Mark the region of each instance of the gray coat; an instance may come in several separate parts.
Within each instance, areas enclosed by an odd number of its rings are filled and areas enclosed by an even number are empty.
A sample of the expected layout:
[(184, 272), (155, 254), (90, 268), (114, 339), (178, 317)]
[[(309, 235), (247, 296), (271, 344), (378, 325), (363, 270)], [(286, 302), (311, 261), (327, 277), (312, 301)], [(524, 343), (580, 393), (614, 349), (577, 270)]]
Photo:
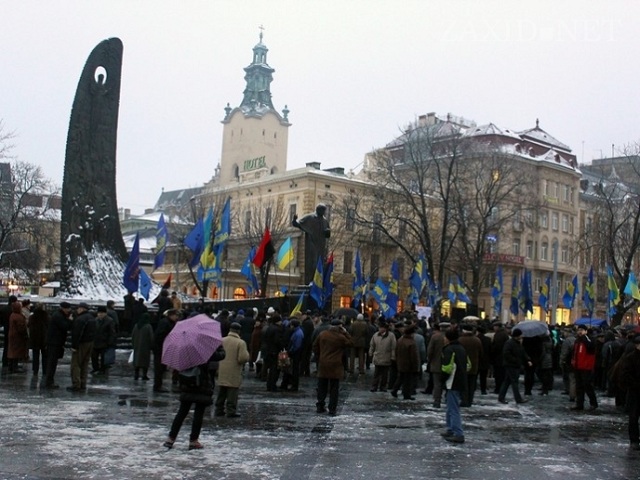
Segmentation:
[(134, 350), (134, 357), (133, 364), (134, 368), (149, 368), (150, 364), (150, 360), (154, 342), (154, 334), (151, 325), (147, 323), (141, 328), (136, 324), (132, 332), (132, 342)]

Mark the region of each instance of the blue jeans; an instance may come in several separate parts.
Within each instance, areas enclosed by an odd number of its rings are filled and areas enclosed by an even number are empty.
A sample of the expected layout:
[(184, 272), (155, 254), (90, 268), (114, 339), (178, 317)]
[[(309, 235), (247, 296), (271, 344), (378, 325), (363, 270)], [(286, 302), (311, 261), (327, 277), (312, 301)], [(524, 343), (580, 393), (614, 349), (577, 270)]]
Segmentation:
[(460, 410), (461, 395), (459, 391), (453, 390), (446, 390), (446, 423), (447, 431), (452, 432), (456, 436), (464, 436), (462, 425)]

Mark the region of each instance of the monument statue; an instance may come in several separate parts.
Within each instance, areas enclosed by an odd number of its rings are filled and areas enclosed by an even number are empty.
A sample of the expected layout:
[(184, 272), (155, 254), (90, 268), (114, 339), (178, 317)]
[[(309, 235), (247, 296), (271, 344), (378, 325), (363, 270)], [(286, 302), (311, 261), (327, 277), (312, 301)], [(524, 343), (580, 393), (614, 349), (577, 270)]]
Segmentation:
[(307, 214), (298, 221), (297, 215), (293, 215), (292, 225), (302, 230), (305, 234), (305, 247), (304, 282), (307, 286), (313, 279), (319, 256), (324, 260), (326, 256), (326, 239), (330, 238), (330, 230), (329, 223), (324, 216), (326, 212), (326, 206), (323, 204), (318, 204), (314, 213)]
[[(79, 81), (71, 112), (66, 149), (62, 195), (61, 228), (61, 264), (62, 272), (61, 291), (68, 294), (80, 294), (89, 277), (99, 285), (110, 279), (97, 277), (116, 277), (117, 284), (121, 283), (121, 272), (116, 272), (117, 266), (128, 259), (120, 228), (116, 195), (116, 146), (122, 65), (123, 45), (119, 38), (112, 38), (99, 43), (88, 57)], [(89, 257), (95, 260), (96, 254), (107, 261), (91, 263)]]

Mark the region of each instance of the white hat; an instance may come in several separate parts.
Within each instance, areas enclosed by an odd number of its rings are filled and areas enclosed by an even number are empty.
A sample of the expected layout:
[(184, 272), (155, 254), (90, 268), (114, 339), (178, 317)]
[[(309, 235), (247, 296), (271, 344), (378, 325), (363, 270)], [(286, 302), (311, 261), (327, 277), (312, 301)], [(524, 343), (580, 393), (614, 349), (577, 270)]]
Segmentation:
[(269, 307), (266, 314), (271, 315), (275, 313), (275, 311), (273, 307)]
[(364, 318), (363, 314), (359, 313), (358, 315), (357, 313), (357, 320), (364, 320)]

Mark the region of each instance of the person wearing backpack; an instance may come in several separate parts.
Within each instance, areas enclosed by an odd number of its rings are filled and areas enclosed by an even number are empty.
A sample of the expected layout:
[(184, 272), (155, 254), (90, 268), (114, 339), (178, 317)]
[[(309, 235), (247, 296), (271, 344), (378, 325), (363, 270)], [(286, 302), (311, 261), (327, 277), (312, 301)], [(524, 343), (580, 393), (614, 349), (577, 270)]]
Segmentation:
[(223, 346), (226, 353), (225, 358), (219, 363), (218, 378), (219, 390), (215, 406), (215, 416), (221, 416), (225, 415), (225, 404), (226, 406), (226, 416), (229, 418), (241, 417), (237, 412), (237, 407), (239, 388), (242, 382), (242, 371), (244, 364), (250, 360), (250, 356), (245, 341), (239, 336), (242, 328), (241, 323), (233, 322), (230, 326), (229, 334), (223, 338)]
[(191, 408), (192, 404), (194, 405), (194, 412), (188, 449), (202, 449), (203, 445), (199, 441), (199, 437), (203, 421), (205, 409), (213, 404), (213, 399), (212, 401), (214, 386), (211, 381), (208, 368), (209, 362), (216, 361), (222, 361), (225, 357), (225, 351), (221, 345), (213, 354), (211, 358), (205, 363), (187, 370), (179, 372), (178, 376), (181, 394), (179, 398), (180, 404), (178, 411), (175, 416), (168, 436), (163, 445), (168, 449), (172, 448), (183, 423)]

